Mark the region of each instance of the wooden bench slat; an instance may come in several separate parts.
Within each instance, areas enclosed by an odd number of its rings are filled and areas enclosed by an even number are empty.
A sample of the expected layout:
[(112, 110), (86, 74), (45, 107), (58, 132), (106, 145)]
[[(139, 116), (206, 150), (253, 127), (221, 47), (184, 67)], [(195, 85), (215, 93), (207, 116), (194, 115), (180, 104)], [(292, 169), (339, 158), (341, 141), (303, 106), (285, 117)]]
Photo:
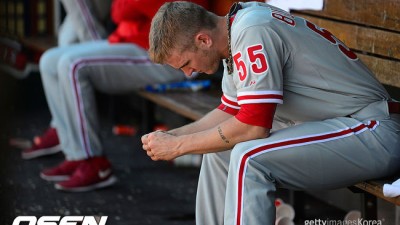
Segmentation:
[(358, 50), (364, 52), (370, 53), (387, 57), (398, 59), (400, 59), (400, 35), (397, 33), (373, 28), (369, 28), (352, 24), (345, 23), (322, 18), (315, 17), (307, 15), (295, 14), (306, 19), (314, 23), (319, 26), (328, 30), (347, 45), (349, 48)]
[(400, 62), (375, 57), (367, 55), (359, 54), (358, 55), (358, 56), (375, 74), (380, 82), (384, 84), (389, 85), (400, 88)]
[(394, 204), (400, 206), (400, 196), (398, 197), (390, 198), (392, 197), (385, 197), (383, 194), (383, 187), (384, 181), (367, 181), (359, 183), (355, 185), (353, 185), (360, 189), (378, 197)]
[(168, 92), (160, 94), (141, 91), (137, 93), (143, 97), (153, 102), (181, 115), (193, 120), (198, 120), (210, 111), (214, 109), (221, 103), (219, 98), (216, 93), (206, 92), (188, 92)]
[(362, 24), (368, 26), (378, 27), (390, 30), (396, 31), (400, 31), (400, 15), (399, 11), (400, 7), (400, 0), (388, 0), (384, 1), (368, 0), (324, 0), (324, 9), (320, 11), (305, 10), (301, 11), (301, 12), (322, 17), (335, 19), (342, 21), (350, 21), (354, 23)]

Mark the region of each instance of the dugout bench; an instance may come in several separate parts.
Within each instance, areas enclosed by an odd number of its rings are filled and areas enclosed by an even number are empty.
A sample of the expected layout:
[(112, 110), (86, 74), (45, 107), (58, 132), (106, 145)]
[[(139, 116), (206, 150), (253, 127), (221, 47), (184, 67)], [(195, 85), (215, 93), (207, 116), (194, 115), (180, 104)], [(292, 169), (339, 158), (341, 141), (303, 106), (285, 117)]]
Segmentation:
[[(291, 11), (292, 14), (302, 17), (310, 21), (319, 26), (328, 30), (339, 39), (343, 41), (376, 75), (380, 82), (385, 85), (392, 96), (400, 100), (400, 0), (385, 0), (381, 1), (371, 0), (324, 0), (324, 9), (321, 11), (302, 10), (300, 11)], [(150, 102), (161, 106), (192, 120), (197, 120), (220, 104), (220, 93), (216, 91), (184, 92), (170, 92), (158, 94), (141, 91), (139, 95)], [(364, 219), (369, 220), (377, 220), (377, 197), (395, 205), (400, 206), (400, 197), (392, 198), (385, 197), (383, 194), (383, 184), (388, 183), (392, 183), (397, 177), (378, 180), (365, 181), (348, 188), (357, 193), (362, 193), (362, 214)], [(296, 192), (295, 197), (295, 201), (296, 214), (301, 216), (303, 210), (296, 205), (303, 205), (303, 197), (301, 193)], [(144, 115), (154, 115), (152, 112), (153, 106), (148, 103), (145, 108)], [(151, 127), (153, 122), (152, 118), (148, 118), (146, 127)], [(233, 3), (235, 1), (224, 0), (223, 2)], [(223, 7), (219, 5), (218, 9), (220, 13)]]

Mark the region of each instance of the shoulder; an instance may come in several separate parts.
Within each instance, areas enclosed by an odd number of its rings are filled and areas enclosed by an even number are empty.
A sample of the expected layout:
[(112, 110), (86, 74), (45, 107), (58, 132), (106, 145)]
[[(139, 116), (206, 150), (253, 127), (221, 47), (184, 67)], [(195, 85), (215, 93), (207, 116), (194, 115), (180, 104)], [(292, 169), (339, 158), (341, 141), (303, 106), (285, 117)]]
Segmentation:
[(270, 6), (269, 5), (257, 2), (251, 2), (247, 3), (242, 3), (241, 5), (243, 8), (236, 13), (232, 26), (249, 27), (259, 25), (264, 25), (272, 22), (271, 10), (272, 10)]
[(231, 31), (232, 37), (238, 37), (245, 34), (248, 35), (252, 35), (252, 33), (260, 33), (260, 29), (267, 33), (272, 32), (281, 26), (281, 23), (277, 23), (276, 19), (274, 19), (272, 15), (274, 11), (274, 7), (264, 3), (256, 2), (249, 2), (247, 3), (241, 3), (242, 9), (238, 11), (233, 20), (232, 25)]

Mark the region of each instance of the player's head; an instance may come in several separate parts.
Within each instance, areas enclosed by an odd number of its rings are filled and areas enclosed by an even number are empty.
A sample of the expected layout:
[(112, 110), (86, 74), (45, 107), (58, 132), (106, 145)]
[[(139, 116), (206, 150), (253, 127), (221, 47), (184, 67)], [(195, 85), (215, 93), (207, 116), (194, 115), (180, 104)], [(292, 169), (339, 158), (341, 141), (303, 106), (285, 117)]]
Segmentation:
[(187, 50), (196, 51), (197, 48), (195, 44), (195, 35), (201, 30), (206, 29), (211, 30), (215, 28), (217, 23), (217, 16), (198, 5), (190, 2), (178, 1), (174, 2), (169, 2), (160, 7), (160, 8), (152, 20), (149, 38), (149, 54), (152, 61), (164, 64), (173, 51), (183, 52)]

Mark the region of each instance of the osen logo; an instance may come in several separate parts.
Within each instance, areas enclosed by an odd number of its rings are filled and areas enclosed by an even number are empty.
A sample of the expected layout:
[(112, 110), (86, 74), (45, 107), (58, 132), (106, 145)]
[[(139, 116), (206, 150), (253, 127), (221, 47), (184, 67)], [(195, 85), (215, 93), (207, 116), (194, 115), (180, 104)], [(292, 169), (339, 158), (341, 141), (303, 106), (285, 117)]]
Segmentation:
[(94, 216), (66, 216), (62, 217), (58, 216), (43, 216), (37, 219), (37, 217), (33, 216), (19, 216), (14, 219), (14, 220), (12, 225), (26, 225), (28, 221), (28, 225), (83, 225), (106, 225), (106, 222), (108, 218), (107, 216), (96, 217)]

